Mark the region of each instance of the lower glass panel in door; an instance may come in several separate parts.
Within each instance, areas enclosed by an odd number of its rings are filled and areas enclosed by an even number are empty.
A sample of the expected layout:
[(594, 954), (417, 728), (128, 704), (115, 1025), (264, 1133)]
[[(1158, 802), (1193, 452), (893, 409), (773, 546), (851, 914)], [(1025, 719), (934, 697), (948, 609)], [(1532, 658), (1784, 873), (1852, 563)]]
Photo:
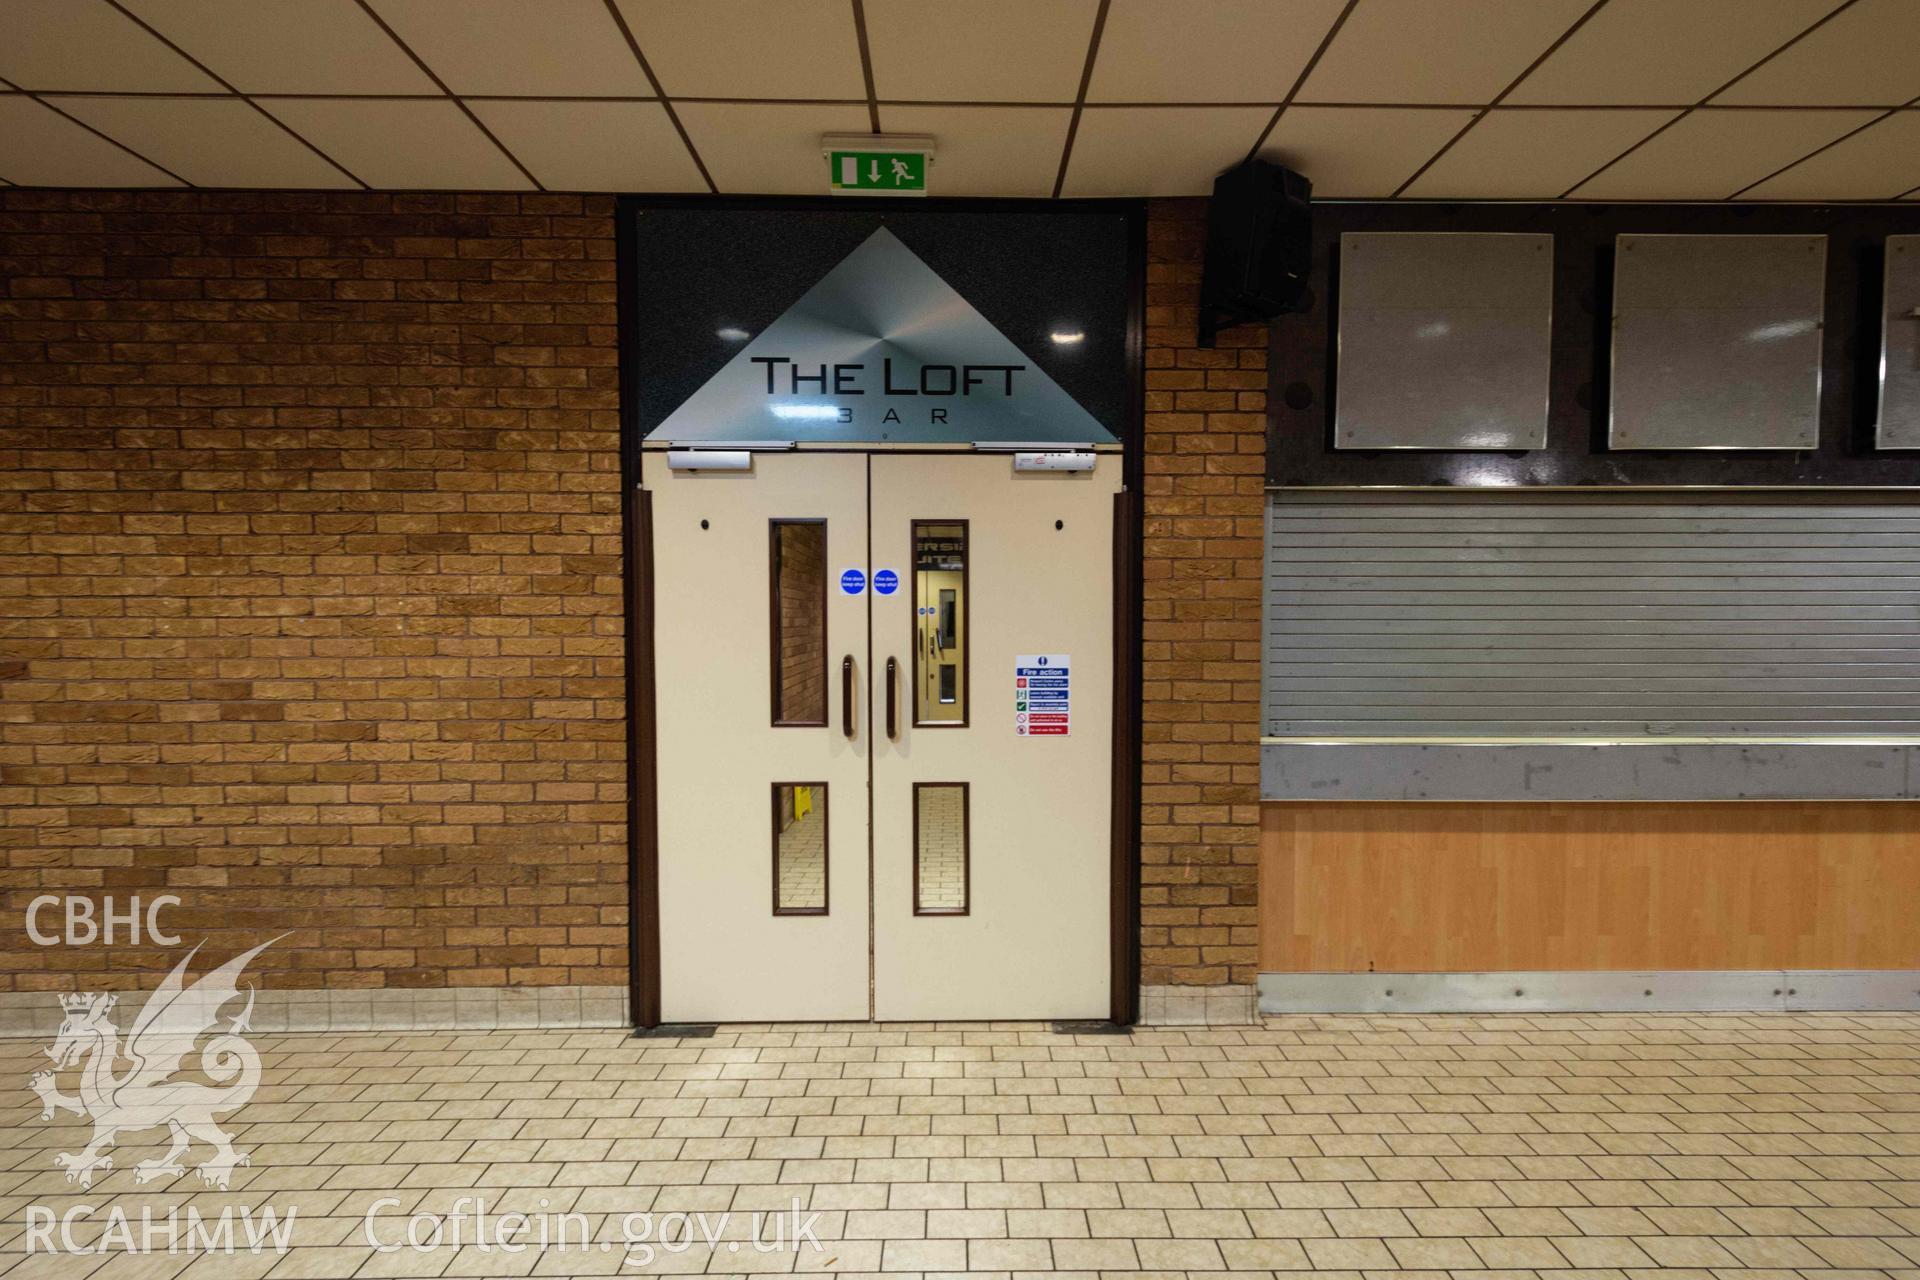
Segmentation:
[(772, 790), (773, 852), (773, 914), (778, 915), (828, 915), (827, 784), (817, 783), (774, 783)]
[(969, 785), (965, 783), (920, 782), (914, 784), (914, 915), (968, 915), (970, 910)]

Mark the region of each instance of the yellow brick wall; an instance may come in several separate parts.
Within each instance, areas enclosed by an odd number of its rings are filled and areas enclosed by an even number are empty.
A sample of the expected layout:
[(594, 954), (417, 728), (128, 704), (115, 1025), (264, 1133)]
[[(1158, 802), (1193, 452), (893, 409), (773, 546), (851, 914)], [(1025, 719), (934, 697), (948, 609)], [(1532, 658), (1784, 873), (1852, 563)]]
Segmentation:
[(1145, 387), (1142, 858), (1142, 985), (1252, 983), (1257, 971), (1257, 920), (1260, 626), (1267, 329), (1259, 325), (1227, 330), (1212, 350), (1197, 347), (1198, 296), (1205, 237), (1205, 201), (1155, 200), (1149, 207)]
[(26, 903), (38, 893), (182, 897), (165, 922), (218, 955), (288, 932), (254, 967), (274, 987), (602, 984), (625, 981), (624, 702), (612, 200), (579, 196), (8, 192), (0, 192), (0, 877), (0, 989), (135, 987), (177, 957), (151, 948), (36, 948), (23, 932)]

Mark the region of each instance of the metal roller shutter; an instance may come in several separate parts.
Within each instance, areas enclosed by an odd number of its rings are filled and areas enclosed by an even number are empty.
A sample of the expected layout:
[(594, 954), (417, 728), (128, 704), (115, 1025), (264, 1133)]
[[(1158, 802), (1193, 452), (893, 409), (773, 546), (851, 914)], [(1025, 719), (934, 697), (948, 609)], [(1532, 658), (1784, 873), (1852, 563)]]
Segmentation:
[(1285, 738), (1909, 738), (1920, 725), (1920, 507), (1818, 495), (1808, 502), (1773, 495), (1695, 502), (1668, 495), (1375, 495), (1293, 491), (1269, 495), (1263, 677), (1266, 735)]

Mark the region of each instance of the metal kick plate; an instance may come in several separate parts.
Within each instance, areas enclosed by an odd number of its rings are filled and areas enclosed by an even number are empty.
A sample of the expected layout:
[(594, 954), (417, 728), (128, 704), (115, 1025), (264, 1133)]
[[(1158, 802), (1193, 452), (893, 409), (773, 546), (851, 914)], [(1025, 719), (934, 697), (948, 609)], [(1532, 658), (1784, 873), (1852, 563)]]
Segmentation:
[(1920, 970), (1740, 970), (1287, 973), (1265, 972), (1258, 975), (1259, 1011), (1264, 1015), (1310, 1013), (1461, 1013), (1803, 1011), (1912, 1010), (1920, 1007)]
[(1550, 234), (1464, 233), (1348, 233), (1341, 236), (1334, 445), (1342, 449), (1528, 450), (1546, 445), (1553, 276), (1553, 238)]
[(1622, 235), (1616, 239), (1609, 438), (1612, 449), (1758, 449), (1809, 450), (1817, 447), (1827, 238), (1815, 235)]
[(1920, 235), (1890, 236), (1886, 243), (1884, 288), (1883, 341), (1879, 372), (1879, 407), (1876, 443), (1881, 449), (1920, 449)]

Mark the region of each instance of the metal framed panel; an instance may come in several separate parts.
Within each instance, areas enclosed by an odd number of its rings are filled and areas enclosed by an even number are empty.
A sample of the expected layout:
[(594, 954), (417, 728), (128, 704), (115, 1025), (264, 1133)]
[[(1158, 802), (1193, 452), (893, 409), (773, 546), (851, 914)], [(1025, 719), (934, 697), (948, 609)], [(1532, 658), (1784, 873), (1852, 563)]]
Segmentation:
[(1878, 371), (1879, 398), (1876, 443), (1880, 449), (1920, 449), (1920, 235), (1889, 236), (1886, 243), (1883, 300), (1882, 346)]
[(1267, 740), (1261, 750), (1263, 800), (1558, 802), (1650, 802), (1814, 800), (1865, 801), (1920, 799), (1920, 747), (1871, 741), (1816, 741), (1748, 743), (1648, 739), (1610, 741), (1413, 742), (1370, 740)]
[(1818, 445), (1825, 278), (1825, 235), (1622, 235), (1616, 241), (1610, 387), (1609, 447), (1662, 450), (1741, 449), (1810, 450)]
[(1344, 449), (1526, 450), (1544, 447), (1547, 430), (1553, 282), (1553, 237), (1549, 233), (1348, 233), (1341, 237), (1342, 294), (1337, 341), (1339, 392), (1335, 408), (1335, 446)]
[[(1920, 450), (1874, 449), (1879, 339), (1868, 332), (1880, 311), (1883, 257), (1889, 235), (1920, 235), (1920, 201), (1871, 204), (1642, 204), (1401, 201), (1323, 202), (1315, 206), (1306, 309), (1274, 320), (1267, 344), (1267, 480), (1273, 486), (1329, 489), (1562, 487), (1590, 489), (1776, 487), (1920, 490)], [(1338, 316), (1344, 302), (1340, 236), (1354, 232), (1524, 232), (1553, 234), (1555, 265), (1549, 425), (1544, 448), (1523, 452), (1335, 449), (1333, 423), (1341, 392), (1334, 350)], [(1818, 445), (1808, 451), (1619, 450), (1606, 447), (1610, 407), (1607, 376), (1616, 239), (1620, 234), (1748, 234), (1760, 232), (1828, 237)]]

